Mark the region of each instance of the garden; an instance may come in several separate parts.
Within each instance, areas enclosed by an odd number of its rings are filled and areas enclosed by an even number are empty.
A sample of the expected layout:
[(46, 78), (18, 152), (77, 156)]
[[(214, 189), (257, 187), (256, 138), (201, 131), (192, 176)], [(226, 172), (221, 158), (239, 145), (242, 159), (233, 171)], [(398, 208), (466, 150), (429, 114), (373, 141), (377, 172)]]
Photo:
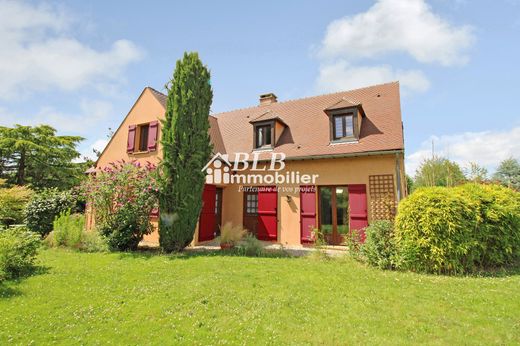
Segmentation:
[[(330, 257), (322, 245), (322, 231), (316, 229), (315, 250), (307, 257), (292, 257), (286, 250), (268, 251), (240, 225), (225, 224), (221, 230), (220, 240), (223, 250), (196, 252), (185, 248), (191, 243), (202, 204), (201, 197), (205, 177), (200, 169), (212, 153), (208, 138), (208, 117), (212, 96), (209, 72), (195, 54), (188, 54), (178, 63), (171, 83), (161, 145), (167, 149), (161, 164), (118, 161), (84, 175), (86, 168), (94, 162), (76, 163), (78, 137), (57, 136), (50, 126), (0, 128), (0, 344), (103, 343), (157, 344), (162, 343), (270, 343), (317, 344), (328, 343), (485, 343), (520, 344), (520, 164), (514, 159), (504, 160), (491, 178), (483, 168), (474, 164), (464, 173), (456, 163), (437, 157), (425, 160), (413, 179), (408, 177), (409, 196), (400, 201), (395, 215), (372, 221), (363, 234), (353, 231), (345, 233), (347, 249), (342, 256)], [(152, 232), (151, 216), (158, 216), (160, 247), (153, 251), (138, 247), (144, 236)]]

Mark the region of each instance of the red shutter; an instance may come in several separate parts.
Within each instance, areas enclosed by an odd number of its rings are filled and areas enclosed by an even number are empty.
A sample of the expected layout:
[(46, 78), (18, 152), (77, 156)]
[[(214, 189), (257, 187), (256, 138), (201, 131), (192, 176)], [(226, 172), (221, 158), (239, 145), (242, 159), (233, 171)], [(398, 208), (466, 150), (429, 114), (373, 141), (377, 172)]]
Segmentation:
[(301, 242), (304, 243), (313, 242), (312, 233), (316, 225), (316, 186), (301, 186), (300, 191), (300, 213), (301, 235)]
[(136, 125), (130, 125), (128, 129), (127, 151), (127, 152), (131, 152), (130, 153), (134, 151), (135, 141), (136, 129)]
[(202, 199), (203, 199), (203, 204), (199, 220), (199, 234), (198, 241), (205, 241), (210, 240), (214, 238), (215, 215), (216, 185), (205, 185), (204, 187)]
[(368, 226), (367, 203), (366, 189), (366, 185), (362, 184), (357, 184), (353, 185), (348, 185), (349, 197), (350, 219), (350, 230), (361, 230), (361, 240), (364, 241), (365, 237), (364, 231), (363, 229)]
[(154, 121), (149, 124), (149, 131), (147, 147), (149, 151), (153, 151), (157, 149), (158, 128), (159, 123), (158, 121)]
[(273, 186), (271, 187), (259, 187), (258, 194), (258, 232), (257, 237), (261, 240), (277, 240), (277, 188)]

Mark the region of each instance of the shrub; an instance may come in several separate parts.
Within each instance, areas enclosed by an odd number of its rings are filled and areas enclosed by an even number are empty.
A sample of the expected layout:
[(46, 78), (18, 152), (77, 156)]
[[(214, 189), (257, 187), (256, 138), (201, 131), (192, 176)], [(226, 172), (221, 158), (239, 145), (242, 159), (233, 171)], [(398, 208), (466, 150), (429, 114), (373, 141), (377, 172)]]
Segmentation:
[(368, 264), (383, 269), (390, 269), (394, 267), (396, 252), (394, 237), (394, 226), (391, 221), (381, 220), (379, 221), (374, 221), (371, 225), (366, 228), (365, 233), (366, 237), (363, 245), (361, 248), (361, 252)]
[[(6, 226), (24, 223), (24, 211), (26, 206), (29, 201), (32, 194), (32, 191), (26, 187), (20, 186), (16, 186), (11, 188), (0, 188), (0, 226)], [(3, 183), (0, 180), (0, 185)]]
[(477, 211), (476, 218), (477, 226), (475, 234), (476, 241), (478, 242), (478, 264), (483, 267), (492, 267), (510, 264), (520, 259), (520, 194), (511, 189), (496, 185), (467, 184), (457, 188), (465, 194)]
[(398, 254), (401, 268), (416, 271), (442, 273), (461, 273), (473, 269), (474, 262), (477, 257), (476, 251), (478, 245), (474, 237), (475, 230), (477, 226), (476, 217), (476, 209), (460, 190), (440, 187), (420, 188), (400, 203), (396, 220), (395, 236)]
[(243, 242), (240, 246), (241, 253), (246, 256), (262, 256), (264, 252), (262, 244), (253, 234), (248, 233), (244, 238)]
[(233, 226), (231, 222), (227, 222), (222, 228), (221, 226), (220, 244), (229, 244), (234, 245), (244, 237), (244, 235), (248, 232), (241, 226)]
[(85, 229), (85, 217), (81, 214), (70, 214), (70, 210), (63, 212), (55, 219), (53, 226), (53, 238), (55, 246), (65, 246), (73, 248), (79, 248), (81, 244), (82, 234)]
[(420, 271), (442, 273), (461, 273), (470, 272), (478, 268), (487, 268), (512, 264), (520, 260), (520, 194), (510, 189), (494, 185), (468, 184), (453, 188), (421, 188), (400, 203), (396, 221), (395, 240), (399, 268)]
[(1, 231), (0, 232), (0, 281), (7, 279), (15, 278), (25, 273), (33, 265), (37, 252), (37, 251), (41, 244), (41, 239), (39, 235), (29, 231), (24, 227), (16, 227)]
[(82, 232), (81, 243), (79, 247), (80, 251), (89, 252), (107, 252), (109, 249), (108, 244), (105, 238), (99, 234), (98, 230), (91, 230)]
[(61, 213), (67, 210), (76, 211), (77, 197), (76, 193), (73, 191), (59, 191), (56, 189), (45, 189), (34, 195), (28, 204), (25, 211), (27, 223), (27, 226), (31, 231), (36, 232), (44, 236), (53, 230), (53, 223), (56, 217)]
[(131, 163), (122, 162), (114, 163), (93, 175), (82, 185), (82, 190), (94, 215), (97, 229), (106, 239), (111, 250), (135, 250), (145, 234), (149, 234), (152, 230), (150, 215), (153, 209), (157, 208), (157, 189), (154, 171), (156, 167), (150, 163), (142, 166), (137, 162)]

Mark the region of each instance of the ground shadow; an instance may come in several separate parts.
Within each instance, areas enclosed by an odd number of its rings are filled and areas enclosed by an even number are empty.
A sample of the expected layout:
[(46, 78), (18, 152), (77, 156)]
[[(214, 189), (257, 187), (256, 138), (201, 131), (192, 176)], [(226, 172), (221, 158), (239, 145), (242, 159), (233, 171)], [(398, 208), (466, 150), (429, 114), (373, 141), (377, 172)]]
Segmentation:
[(296, 257), (283, 250), (265, 250), (260, 253), (252, 255), (246, 253), (244, 249), (239, 247), (232, 249), (219, 250), (217, 249), (199, 249), (195, 250), (191, 249), (186, 249), (181, 252), (168, 254), (163, 252), (157, 248), (145, 248), (130, 252), (124, 252), (119, 254), (120, 259), (132, 258), (139, 259), (149, 259), (158, 256), (164, 256), (172, 260), (177, 259), (190, 259), (200, 257), (245, 257), (268, 258), (291, 258)]
[(17, 296), (19, 296), (23, 293), (20, 290), (15, 287), (8, 286), (4, 283), (0, 283), (0, 299), (6, 299)]
[(36, 265), (38, 266), (33, 266), (26, 268), (22, 271), (14, 278), (7, 280), (0, 284), (0, 299), (5, 299), (21, 295), (22, 293), (15, 285), (13, 288), (12, 284), (17, 285), (25, 279), (32, 276), (42, 275), (48, 273), (51, 267)]

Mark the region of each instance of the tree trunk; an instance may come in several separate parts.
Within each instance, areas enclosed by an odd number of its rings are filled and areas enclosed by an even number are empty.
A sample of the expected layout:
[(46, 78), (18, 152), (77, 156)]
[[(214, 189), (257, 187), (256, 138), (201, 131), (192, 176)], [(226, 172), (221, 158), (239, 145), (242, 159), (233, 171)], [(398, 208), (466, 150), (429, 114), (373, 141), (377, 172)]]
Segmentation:
[(26, 154), (25, 149), (22, 149), (20, 153), (20, 158), (18, 166), (17, 176), (16, 183), (18, 185), (23, 185), (25, 184), (25, 180)]

